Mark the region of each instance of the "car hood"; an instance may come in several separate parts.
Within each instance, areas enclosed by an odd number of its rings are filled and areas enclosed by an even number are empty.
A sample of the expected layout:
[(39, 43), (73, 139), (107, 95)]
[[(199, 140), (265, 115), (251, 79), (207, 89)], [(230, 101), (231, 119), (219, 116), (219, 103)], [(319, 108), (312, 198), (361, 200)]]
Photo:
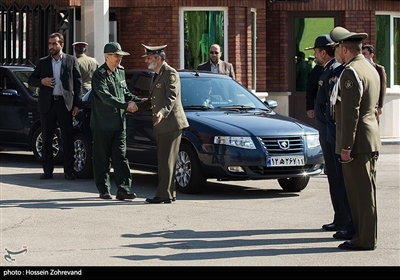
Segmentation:
[(269, 113), (262, 110), (240, 111), (241, 112), (229, 111), (218, 111), (214, 110), (204, 111), (198, 111), (194, 112), (189, 110), (185, 112), (190, 124), (196, 125), (200, 123), (203, 124), (230, 135), (247, 136), (252, 135), (261, 137), (264, 136), (300, 136), (306, 134), (318, 134), (318, 131), (312, 127), (296, 119), (273, 112)]

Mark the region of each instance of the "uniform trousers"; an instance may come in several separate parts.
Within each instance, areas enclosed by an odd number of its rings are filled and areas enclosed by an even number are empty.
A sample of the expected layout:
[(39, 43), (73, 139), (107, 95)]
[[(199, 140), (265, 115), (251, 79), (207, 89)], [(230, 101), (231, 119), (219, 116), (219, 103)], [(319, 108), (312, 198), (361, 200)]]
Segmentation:
[(96, 129), (92, 129), (93, 135), (93, 170), (95, 183), (99, 193), (110, 192), (111, 187), (110, 178), (110, 170), (112, 166), (114, 170), (115, 184), (117, 186), (118, 190), (123, 189), (130, 193), (132, 180), (131, 177), (131, 173), (128, 160), (126, 157), (126, 130), (119, 130), (109, 131)]
[(158, 166), (158, 185), (155, 196), (165, 199), (171, 199), (176, 196), (176, 179), (175, 175), (177, 158), (178, 158), (179, 149), (181, 141), (182, 130), (173, 131), (156, 135), (157, 146), (158, 148), (157, 152)]
[(57, 125), (60, 127), (62, 144), (64, 173), (69, 174), (73, 173), (74, 161), (74, 142), (72, 116), (72, 112), (67, 110), (63, 97), (57, 97), (58, 99), (53, 98), (51, 106), (48, 112), (40, 114), (43, 144), (42, 149), (42, 162), (44, 173), (52, 174), (54, 169), (53, 146), (53, 140)]
[(376, 246), (377, 238), (377, 219), (376, 196), (376, 168), (377, 152), (371, 153), (362, 153), (353, 155), (354, 160), (348, 163), (342, 164), (342, 168), (344, 177), (346, 190), (355, 229), (355, 234), (351, 241), (355, 246), (373, 248)]

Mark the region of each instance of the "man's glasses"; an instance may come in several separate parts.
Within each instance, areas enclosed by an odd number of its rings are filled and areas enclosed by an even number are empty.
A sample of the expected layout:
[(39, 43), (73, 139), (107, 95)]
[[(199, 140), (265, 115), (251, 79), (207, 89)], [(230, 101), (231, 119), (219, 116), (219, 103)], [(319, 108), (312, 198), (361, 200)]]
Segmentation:
[(210, 54), (217, 54), (218, 56), (219, 52), (215, 51), (210, 51)]

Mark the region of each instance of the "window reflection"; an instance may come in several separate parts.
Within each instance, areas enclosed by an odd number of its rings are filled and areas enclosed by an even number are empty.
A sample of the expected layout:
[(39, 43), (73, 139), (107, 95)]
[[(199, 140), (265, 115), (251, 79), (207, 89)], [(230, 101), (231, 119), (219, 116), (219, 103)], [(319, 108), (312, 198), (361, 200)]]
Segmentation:
[(221, 59), (223, 60), (224, 52), (224, 11), (184, 11), (184, 68), (187, 69), (196, 69), (199, 64), (208, 60), (209, 59), (209, 55), (208, 51), (211, 44), (216, 43), (221, 46), (222, 55)]

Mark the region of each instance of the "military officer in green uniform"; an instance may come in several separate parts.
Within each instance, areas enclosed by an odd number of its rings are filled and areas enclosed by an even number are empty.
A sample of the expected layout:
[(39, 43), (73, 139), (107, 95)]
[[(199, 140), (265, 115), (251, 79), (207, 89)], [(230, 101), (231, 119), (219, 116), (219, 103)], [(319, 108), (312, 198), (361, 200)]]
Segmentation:
[(145, 49), (145, 61), (149, 69), (154, 70), (155, 74), (150, 87), (150, 98), (144, 102), (137, 104), (139, 110), (144, 110), (151, 109), (153, 117), (153, 130), (156, 137), (157, 144), (158, 174), (158, 185), (155, 197), (145, 199), (149, 203), (170, 203), (176, 199), (175, 172), (177, 159), (181, 140), (182, 130), (189, 126), (188, 122), (181, 103), (181, 94), (180, 79), (177, 71), (166, 63), (165, 58), (165, 49), (168, 45), (158, 46), (150, 46), (142, 45)]
[(339, 249), (360, 250), (375, 250), (377, 241), (377, 219), (376, 196), (376, 163), (381, 145), (378, 123), (375, 116), (375, 111), (377, 110), (380, 90), (380, 78), (375, 68), (362, 56), (362, 40), (368, 37), (368, 34), (351, 32), (342, 27), (335, 27), (330, 33), (331, 39), (336, 43), (334, 48), (338, 48), (335, 53), (345, 65), (344, 69), (333, 89), (330, 102), (334, 104), (336, 124), (336, 153), (340, 155), (347, 196), (355, 228), (355, 234), (352, 238), (339, 245)]
[(98, 68), (99, 64), (97, 60), (93, 57), (86, 55), (87, 47), (88, 43), (84, 42), (76, 42), (72, 44), (74, 48), (75, 54), (77, 58), (82, 78), (82, 80), (83, 94), (87, 93), (91, 88), (91, 82), (92, 76), (95, 70)]
[(93, 167), (95, 183), (102, 199), (111, 199), (110, 191), (111, 187), (110, 180), (110, 168), (113, 167), (117, 191), (116, 198), (120, 200), (136, 198), (136, 194), (131, 192), (131, 185), (132, 181), (128, 159), (126, 157), (126, 111), (132, 112), (138, 110), (134, 101), (142, 101), (139, 98), (129, 93), (125, 79), (125, 73), (124, 69), (121, 65), (122, 57), (130, 54), (121, 50), (120, 44), (116, 42), (110, 42), (105, 45), (104, 50), (105, 63), (94, 72), (92, 80), (91, 105), (91, 115), (90, 124), (93, 135)]

